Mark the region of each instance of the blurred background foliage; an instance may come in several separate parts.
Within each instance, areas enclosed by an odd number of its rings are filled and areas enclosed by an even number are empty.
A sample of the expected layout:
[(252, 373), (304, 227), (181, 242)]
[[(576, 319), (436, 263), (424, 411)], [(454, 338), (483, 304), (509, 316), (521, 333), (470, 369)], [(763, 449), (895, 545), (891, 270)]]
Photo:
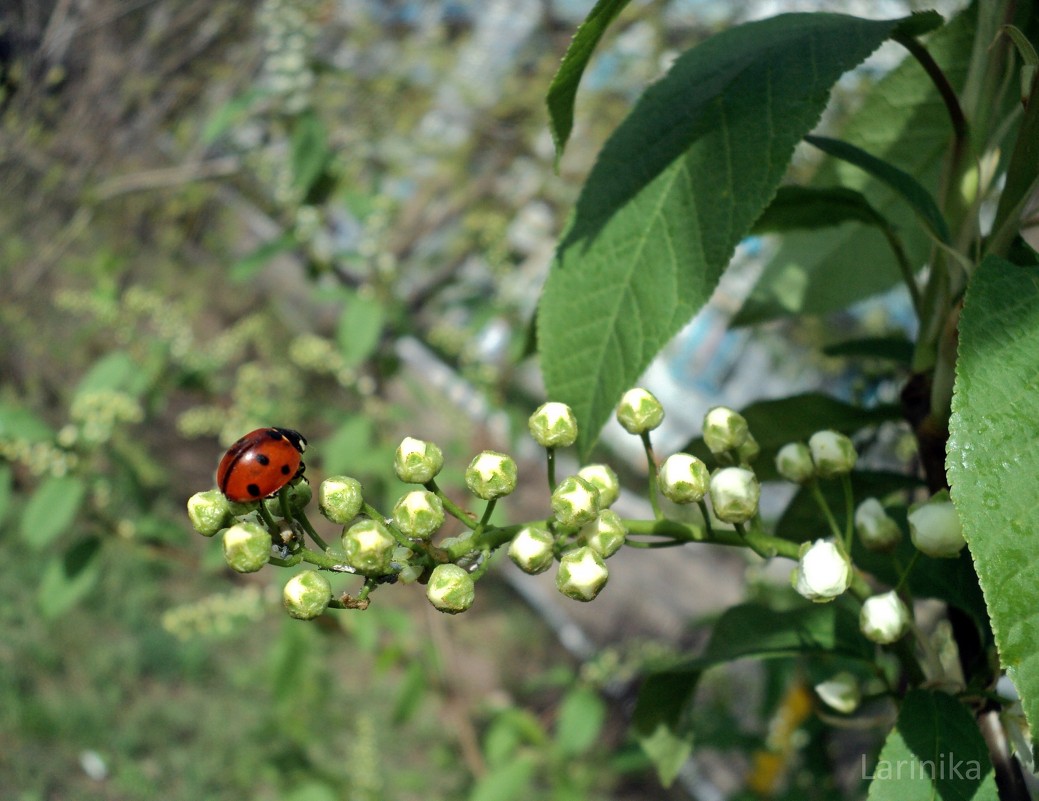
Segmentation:
[[(437, 440), (448, 458), (444, 487), (456, 491), (470, 454), (484, 447), (522, 449), (523, 421), (541, 397), (529, 326), (554, 243), (598, 146), (670, 57), (758, 5), (651, 0), (618, 20), (582, 87), (574, 139), (556, 173), (542, 96), (589, 1), (10, 0), (0, 7), (0, 523), (0, 789), (12, 799), (475, 799), (686, 798), (682, 787), (661, 791), (624, 733), (625, 677), (649, 648), (638, 644), (581, 666), (506, 585), (490, 577), (473, 612), (456, 622), (430, 612), (420, 592), (381, 592), (370, 610), (308, 625), (283, 620), (278, 597), (282, 577), (230, 575), (215, 548), (189, 533), (183, 501), (211, 485), (218, 455), (243, 432), (272, 423), (299, 429), (309, 438), (308, 476), (351, 473), (384, 510), (400, 491), (392, 474), (392, 450), (404, 433)], [(725, 726), (705, 711), (705, 742), (749, 752), (769, 736), (767, 724)], [(765, 717), (782, 703), (787, 675), (779, 667), (756, 705)], [(738, 676), (717, 679), (719, 692), (742, 692)], [(520, 520), (526, 503), (520, 492), (511, 507)]]

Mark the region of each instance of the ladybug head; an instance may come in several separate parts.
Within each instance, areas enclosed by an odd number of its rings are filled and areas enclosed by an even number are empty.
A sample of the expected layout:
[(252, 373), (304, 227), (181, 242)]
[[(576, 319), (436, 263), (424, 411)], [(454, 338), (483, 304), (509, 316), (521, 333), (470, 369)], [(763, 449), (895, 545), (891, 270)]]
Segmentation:
[(275, 431), (290, 442), (295, 449), (301, 453), (305, 452), (307, 444), (307, 440), (298, 432), (294, 430), (285, 428), (276, 428)]

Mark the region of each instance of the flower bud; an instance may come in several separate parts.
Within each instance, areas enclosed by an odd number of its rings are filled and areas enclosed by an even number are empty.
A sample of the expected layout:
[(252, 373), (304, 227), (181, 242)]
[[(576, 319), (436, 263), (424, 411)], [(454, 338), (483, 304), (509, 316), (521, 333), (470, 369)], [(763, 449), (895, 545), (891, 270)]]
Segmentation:
[(394, 468), (398, 478), (406, 483), (425, 484), (432, 480), (441, 470), (443, 466), (443, 455), (441, 449), (435, 444), (410, 437), (406, 437), (400, 444), (395, 452)]
[(577, 420), (571, 408), (567, 404), (556, 402), (549, 402), (540, 406), (529, 418), (528, 425), (531, 435), (538, 444), (546, 448), (569, 447), (576, 441), (578, 434)]
[(406, 494), (399, 499), (393, 510), (393, 520), (398, 529), (408, 537), (420, 539), (428, 539), (444, 524), (445, 516), (443, 504), (440, 498), (433, 493), (425, 490), (416, 490)]
[(589, 482), (576, 476), (569, 476), (559, 483), (552, 493), (551, 503), (556, 519), (561, 526), (568, 528), (578, 528), (594, 520), (599, 510), (599, 491)]
[(785, 445), (776, 453), (775, 462), (777, 471), (784, 479), (797, 484), (806, 484), (815, 477), (815, 467), (809, 447), (801, 442), (793, 442)]
[(901, 638), (909, 629), (911, 622), (911, 612), (894, 590), (889, 592), (872, 596), (865, 601), (860, 612), (860, 629), (867, 638), (879, 644), (891, 644)]
[(738, 450), (746, 442), (749, 435), (749, 429), (746, 419), (736, 411), (723, 406), (718, 406), (709, 410), (705, 416), (703, 424), (703, 440), (712, 453), (716, 455)]
[(857, 454), (853, 444), (848, 437), (838, 432), (827, 430), (816, 432), (809, 440), (809, 446), (818, 476), (825, 479), (837, 477), (850, 472), (853, 468), (857, 460)]
[(815, 685), (814, 689), (819, 698), (831, 708), (843, 714), (850, 714), (857, 709), (861, 701), (861, 689), (858, 679), (848, 671), (841, 671), (825, 681)]
[(345, 476), (333, 476), (322, 481), (319, 487), (319, 508), (322, 515), (332, 522), (341, 525), (345, 525), (358, 515), (363, 505), (363, 493), (361, 484), (356, 479)]
[(467, 610), (473, 605), (475, 594), (475, 586), (472, 577), (462, 568), (454, 564), (439, 564), (433, 570), (426, 588), (427, 597), (434, 607), (445, 613), (456, 614)]
[(365, 519), (353, 525), (343, 533), (341, 541), (347, 564), (364, 574), (376, 575), (388, 573), (391, 568), (392, 557), (396, 542), (392, 535), (382, 522), (370, 519)]
[(608, 579), (608, 569), (602, 557), (592, 547), (584, 546), (570, 551), (562, 556), (556, 579), (557, 588), (566, 596), (579, 601), (592, 601), (606, 584)]
[(633, 388), (623, 395), (616, 409), (616, 416), (619, 423), (630, 433), (640, 435), (656, 428), (661, 424), (664, 418), (664, 408), (653, 394), (642, 388)]
[(224, 534), (223, 541), (224, 554), (228, 565), (237, 572), (247, 573), (259, 571), (269, 560), (272, 542), (269, 532), (260, 524), (249, 522), (241, 522), (227, 529)]
[(931, 557), (956, 557), (965, 544), (960, 520), (947, 492), (943, 490), (924, 503), (911, 506), (908, 518), (911, 540), (920, 551)]
[(748, 434), (747, 438), (741, 446), (737, 450), (737, 455), (740, 464), (750, 464), (754, 462), (760, 454), (761, 448), (759, 444), (752, 434)]
[(722, 521), (732, 523), (742, 523), (751, 519), (757, 512), (760, 495), (760, 486), (754, 473), (748, 469), (737, 467), (728, 467), (716, 471), (710, 480), (710, 495), (715, 516)]
[(580, 536), (585, 544), (590, 547), (606, 559), (613, 555), (624, 544), (627, 532), (619, 516), (613, 511), (607, 509), (599, 512), (596, 519), (582, 527), (580, 531)]
[(196, 493), (190, 497), (187, 503), (188, 516), (195, 530), (203, 536), (211, 537), (231, 522), (231, 516), (228, 499), (218, 489)]
[(600, 494), (599, 503), (600, 508), (608, 508), (619, 498), (620, 488), (619, 480), (615, 471), (606, 464), (591, 464), (583, 467), (578, 471), (577, 476), (584, 479), (598, 489)]
[(700, 459), (685, 453), (677, 453), (668, 457), (660, 468), (658, 475), (658, 486), (662, 494), (671, 501), (678, 504), (696, 503), (702, 500), (707, 492), (710, 484), (710, 475), (706, 466)]
[(869, 550), (880, 552), (890, 552), (896, 547), (902, 536), (902, 532), (895, 520), (889, 516), (876, 498), (867, 498), (859, 504), (855, 512), (854, 521), (856, 531), (863, 546)]
[(540, 525), (530, 525), (524, 527), (513, 537), (508, 550), (509, 557), (520, 569), (529, 574), (538, 574), (543, 572), (551, 566), (554, 560), (554, 539), (549, 531)]
[(513, 458), (505, 454), (487, 450), (476, 455), (470, 463), (465, 472), (465, 482), (471, 493), (484, 500), (491, 500), (508, 495), (514, 491), (517, 485), (517, 464)]
[[(310, 503), (313, 494), (309, 483), (304, 478), (288, 486), (287, 491), (287, 500), (290, 510), (298, 512), (304, 509)], [(276, 495), (263, 501), (269, 512), (275, 516), (281, 516), (282, 510), (280, 498)]]
[(848, 560), (833, 542), (820, 539), (813, 544), (805, 543), (802, 547), (801, 554), (797, 568), (793, 571), (791, 582), (797, 592), (807, 599), (816, 602), (829, 602), (846, 591), (851, 581), (851, 567)]
[(292, 577), (286, 584), (283, 590), (283, 603), (290, 616), (297, 619), (308, 620), (319, 616), (326, 610), (331, 598), (331, 585), (327, 578), (315, 570), (306, 570)]

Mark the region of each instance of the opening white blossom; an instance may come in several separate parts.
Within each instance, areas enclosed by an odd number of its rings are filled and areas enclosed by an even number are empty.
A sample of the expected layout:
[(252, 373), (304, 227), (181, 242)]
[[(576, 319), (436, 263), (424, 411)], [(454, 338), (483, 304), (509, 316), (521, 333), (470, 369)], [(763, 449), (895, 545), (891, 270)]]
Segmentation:
[(848, 560), (833, 542), (821, 539), (809, 546), (805, 544), (797, 566), (792, 575), (792, 583), (796, 591), (807, 599), (816, 602), (828, 602), (845, 592), (850, 584), (852, 574)]

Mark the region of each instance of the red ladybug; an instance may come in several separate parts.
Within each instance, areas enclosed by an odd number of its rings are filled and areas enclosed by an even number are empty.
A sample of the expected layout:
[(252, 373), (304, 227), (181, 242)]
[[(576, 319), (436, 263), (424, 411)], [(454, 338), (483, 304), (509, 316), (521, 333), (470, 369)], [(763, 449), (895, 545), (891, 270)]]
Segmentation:
[(218, 487), (229, 500), (237, 502), (255, 501), (272, 495), (304, 471), (305, 467), (300, 457), (306, 448), (306, 439), (295, 430), (271, 427), (254, 430), (236, 441), (223, 456), (219, 464), (216, 475)]

